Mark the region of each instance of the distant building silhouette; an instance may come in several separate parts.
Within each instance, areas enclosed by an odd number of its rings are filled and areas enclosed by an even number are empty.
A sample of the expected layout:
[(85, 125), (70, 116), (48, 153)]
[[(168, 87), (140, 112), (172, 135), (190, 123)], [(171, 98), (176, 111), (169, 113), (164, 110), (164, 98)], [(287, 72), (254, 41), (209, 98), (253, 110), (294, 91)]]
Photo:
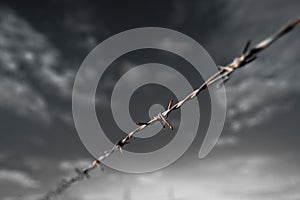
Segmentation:
[(123, 200), (131, 200), (131, 192), (129, 188), (125, 188), (124, 193)]
[(168, 200), (175, 200), (175, 193), (173, 188), (171, 188), (173, 187), (169, 188), (168, 195)]

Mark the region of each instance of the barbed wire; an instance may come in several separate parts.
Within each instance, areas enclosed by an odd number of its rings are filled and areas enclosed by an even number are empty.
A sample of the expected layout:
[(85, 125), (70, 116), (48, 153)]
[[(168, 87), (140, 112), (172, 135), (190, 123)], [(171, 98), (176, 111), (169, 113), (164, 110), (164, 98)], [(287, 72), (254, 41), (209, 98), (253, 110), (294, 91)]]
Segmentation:
[(104, 152), (105, 153), (95, 160), (87, 167), (82, 170), (75, 168), (76, 175), (68, 179), (69, 180), (64, 179), (58, 184), (56, 189), (45, 194), (40, 200), (49, 200), (58, 195), (62, 193), (74, 183), (90, 177), (88, 173), (99, 167), (103, 169), (101, 165), (102, 161), (112, 155), (114, 152), (119, 151), (122, 153), (122, 149), (134, 135), (156, 122), (160, 122), (165, 129), (166, 125), (169, 129), (173, 130), (173, 126), (167, 119), (170, 113), (179, 108), (184, 104), (198, 95), (199, 93), (218, 81), (222, 79), (224, 84), (229, 78), (232, 73), (236, 70), (250, 63), (256, 59), (258, 54), (269, 46), (274, 42), (292, 30), (300, 24), (300, 17), (289, 23), (277, 32), (259, 43), (255, 45), (250, 49), (251, 41), (247, 42), (241, 55), (235, 58), (232, 62), (225, 66), (219, 66), (219, 71), (213, 75), (198, 88), (189, 94), (183, 99), (177, 103), (173, 104), (173, 100), (171, 99), (165, 111), (159, 113), (148, 122), (136, 122), (139, 127), (127, 134), (127, 136), (121, 139), (114, 144), (112, 148)]

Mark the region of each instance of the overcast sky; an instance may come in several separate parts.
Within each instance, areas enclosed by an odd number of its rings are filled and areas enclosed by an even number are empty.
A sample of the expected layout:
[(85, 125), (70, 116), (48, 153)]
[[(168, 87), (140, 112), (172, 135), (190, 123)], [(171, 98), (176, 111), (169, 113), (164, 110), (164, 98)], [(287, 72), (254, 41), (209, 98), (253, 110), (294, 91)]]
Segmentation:
[[(157, 1), (104, 1), (47, 0), (49, 1), (0, 1), (0, 173), (0, 200), (34, 200), (54, 187), (61, 178), (74, 174), (73, 167), (85, 166), (93, 159), (81, 142), (76, 132), (72, 118), (71, 101), (72, 88), (76, 73), (82, 61), (95, 46), (112, 35), (132, 28), (152, 26), (169, 28), (182, 32), (199, 42), (208, 52), (217, 64), (224, 65), (240, 54), (247, 40), (251, 39), (256, 42), (273, 33), (292, 18), (299, 16), (300, 2), (295, 0), (240, 1), (236, 0), (190, 1), (171, 0)], [(200, 128), (196, 139), (190, 149), (177, 161), (169, 167), (153, 173), (140, 175), (125, 174), (105, 167), (105, 171), (95, 170), (91, 179), (78, 183), (57, 199), (64, 200), (133, 199), (169, 199), (173, 196), (177, 199), (214, 199), (218, 200), (235, 199), (269, 199), (292, 200), (300, 199), (300, 162), (299, 158), (300, 148), (299, 122), (300, 112), (300, 39), (299, 28), (283, 38), (261, 54), (257, 60), (233, 75), (226, 87), (228, 108), (225, 127), (218, 145), (206, 159), (198, 160), (198, 152), (209, 116), (207, 92), (198, 98), (202, 106)], [(185, 74), (193, 76), (189, 64), (174, 55), (163, 52), (149, 50), (142, 52), (133, 52), (126, 57), (122, 57), (112, 65), (109, 78), (100, 83), (97, 98), (97, 111), (109, 113), (106, 99), (114, 84), (124, 71), (138, 64), (154, 61), (172, 66), (186, 66)], [(146, 106), (155, 101), (166, 102), (166, 96), (160, 95), (158, 100), (150, 97), (160, 88), (146, 89), (136, 96), (136, 107), (131, 117), (147, 120), (148, 111)], [(116, 130), (110, 118), (98, 120), (109, 130)], [(203, 81), (192, 76), (191, 84), (195, 87)], [(133, 145), (139, 152), (144, 145)], [(164, 142), (173, 137), (167, 136)]]

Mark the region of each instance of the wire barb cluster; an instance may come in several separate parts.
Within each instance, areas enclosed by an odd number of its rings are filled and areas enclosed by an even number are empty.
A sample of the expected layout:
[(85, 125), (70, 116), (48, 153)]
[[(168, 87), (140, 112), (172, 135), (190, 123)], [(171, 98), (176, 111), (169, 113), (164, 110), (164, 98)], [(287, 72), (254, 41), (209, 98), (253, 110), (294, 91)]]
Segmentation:
[[(173, 100), (170, 101), (165, 111), (159, 113), (148, 122), (135, 122), (139, 127), (132, 131), (125, 137), (116, 142), (114, 146), (110, 150), (103, 152), (105, 153), (95, 160), (87, 167), (82, 170), (75, 168), (77, 175), (70, 179), (68, 183), (65, 181), (63, 185), (67, 185), (68, 187), (75, 182), (81, 180), (86, 177), (89, 178), (89, 172), (90, 172), (100, 166), (102, 170), (102, 161), (112, 155), (116, 151), (120, 151), (122, 154), (122, 149), (125, 145), (129, 143), (130, 138), (147, 127), (159, 121), (165, 129), (165, 125), (172, 130), (174, 128), (167, 119), (170, 113), (177, 109), (179, 109), (183, 104), (197, 96), (199, 93), (218, 81), (222, 80), (224, 84), (229, 78), (232, 73), (236, 70), (250, 63), (256, 59), (258, 54), (269, 46), (278, 39), (292, 30), (300, 24), (300, 18), (298, 18), (287, 25), (274, 34), (257, 44), (250, 49), (251, 41), (247, 42), (241, 55), (241, 56), (235, 58), (232, 62), (225, 66), (219, 66), (219, 71), (213, 75), (198, 88), (189, 94), (182, 100), (173, 105)], [(61, 193), (61, 188), (59, 185), (56, 190), (48, 193), (40, 200), (47, 200), (52, 198), (51, 196), (55, 196)], [(62, 188), (65, 189), (65, 187)]]

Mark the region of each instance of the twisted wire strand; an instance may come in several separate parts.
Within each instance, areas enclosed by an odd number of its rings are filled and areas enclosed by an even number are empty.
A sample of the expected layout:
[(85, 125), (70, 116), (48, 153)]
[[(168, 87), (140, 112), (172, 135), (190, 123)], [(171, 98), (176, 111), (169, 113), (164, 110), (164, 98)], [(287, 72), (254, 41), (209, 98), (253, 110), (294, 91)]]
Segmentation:
[(250, 45), (250, 41), (248, 41), (241, 56), (235, 58), (232, 62), (225, 66), (220, 66), (219, 71), (214, 74), (198, 88), (193, 91), (180, 101), (172, 105), (173, 101), (171, 99), (166, 110), (158, 114), (149, 121), (147, 122), (139, 122), (135, 123), (140, 126), (132, 131), (125, 137), (116, 142), (114, 146), (110, 149), (104, 152), (105, 153), (95, 160), (87, 167), (81, 170), (75, 167), (76, 175), (67, 180), (63, 179), (58, 185), (56, 189), (49, 192), (44, 196), (39, 200), (48, 200), (62, 193), (69, 187), (74, 183), (82, 180), (85, 178), (89, 178), (89, 173), (95, 169), (99, 166), (102, 168), (101, 165), (102, 161), (112, 155), (114, 152), (119, 151), (122, 153), (122, 149), (134, 135), (151, 125), (158, 121), (172, 129), (174, 128), (167, 119), (169, 114), (175, 110), (180, 108), (184, 104), (188, 101), (196, 97), (199, 93), (218, 81), (222, 79), (224, 84), (229, 78), (232, 73), (236, 70), (250, 63), (256, 59), (258, 54), (269, 46), (274, 42), (291, 31), (300, 24), (300, 17), (289, 23), (277, 32), (264, 40), (255, 45), (249, 50)]

